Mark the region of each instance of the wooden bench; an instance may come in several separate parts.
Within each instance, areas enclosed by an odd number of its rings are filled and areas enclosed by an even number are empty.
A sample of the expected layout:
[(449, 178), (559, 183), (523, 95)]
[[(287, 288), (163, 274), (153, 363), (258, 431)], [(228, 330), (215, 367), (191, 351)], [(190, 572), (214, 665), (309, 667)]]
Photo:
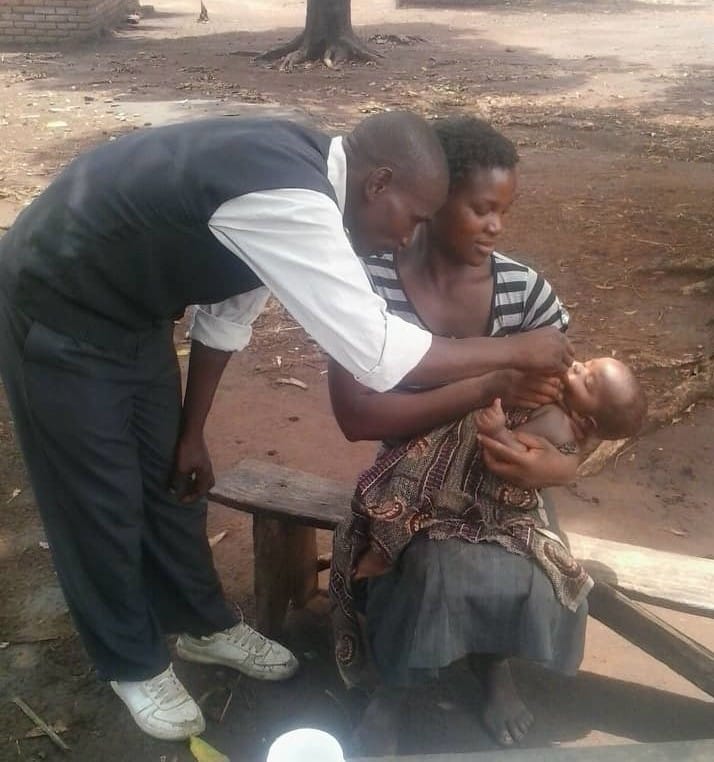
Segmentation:
[(611, 746), (581, 747), (567, 748), (550, 747), (541, 749), (510, 749), (506, 751), (492, 751), (468, 753), (369, 758), (353, 759), (349, 762), (711, 762), (714, 758), (714, 740), (695, 740), (659, 743), (645, 743)]
[[(253, 514), (254, 581), (257, 627), (270, 637), (279, 635), (288, 606), (303, 607), (318, 591), (318, 572), (327, 565), (317, 555), (316, 529), (333, 530), (348, 512), (354, 487), (270, 463), (245, 459), (235, 470), (221, 476), (209, 496), (214, 502)], [(714, 616), (714, 560), (690, 557), (568, 533), (573, 555), (582, 561), (597, 583), (589, 598), (590, 614), (710, 694), (714, 696), (714, 654), (668, 624), (632, 599), (639, 600), (710, 617)]]

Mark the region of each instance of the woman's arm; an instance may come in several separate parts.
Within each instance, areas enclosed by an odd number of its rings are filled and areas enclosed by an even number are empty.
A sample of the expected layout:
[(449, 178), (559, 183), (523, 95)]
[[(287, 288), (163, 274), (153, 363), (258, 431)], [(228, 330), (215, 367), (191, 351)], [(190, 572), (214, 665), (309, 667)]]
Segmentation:
[(412, 437), (459, 418), (476, 408), (489, 404), (494, 397), (508, 391), (517, 374), (510, 371), (496, 371), (474, 378), (462, 380), (434, 389), (414, 393), (394, 392), (377, 393), (360, 384), (334, 360), (329, 361), (329, 382), (330, 396), (335, 417), (346, 438), (351, 441)]

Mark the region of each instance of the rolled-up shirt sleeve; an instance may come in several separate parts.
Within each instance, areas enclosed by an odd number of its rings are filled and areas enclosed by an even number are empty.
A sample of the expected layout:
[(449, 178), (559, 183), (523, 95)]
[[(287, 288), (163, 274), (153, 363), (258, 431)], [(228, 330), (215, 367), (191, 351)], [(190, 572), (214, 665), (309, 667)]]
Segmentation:
[(432, 334), (389, 313), (383, 299), (374, 293), (344, 230), (341, 213), (335, 203), (323, 193), (302, 189), (278, 189), (247, 194), (226, 202), (215, 211), (208, 226), (219, 241), (244, 261), (322, 348), (364, 385), (377, 391), (385, 391), (392, 388), (418, 364), (431, 346)]
[(269, 288), (262, 287), (237, 295), (219, 303), (206, 305), (195, 305), (189, 329), (190, 337), (211, 348), (230, 352), (243, 350), (250, 341), (252, 334), (252, 323), (263, 310), (270, 295)]

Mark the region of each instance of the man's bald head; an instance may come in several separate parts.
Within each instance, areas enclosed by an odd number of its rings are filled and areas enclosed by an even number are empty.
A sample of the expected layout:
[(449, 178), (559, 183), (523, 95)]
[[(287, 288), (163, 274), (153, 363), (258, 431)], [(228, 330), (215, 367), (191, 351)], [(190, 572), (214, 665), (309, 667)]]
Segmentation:
[(431, 125), (418, 115), (404, 111), (392, 111), (369, 116), (357, 125), (347, 139), (357, 161), (371, 168), (386, 166), (394, 170), (399, 176), (399, 180), (410, 181), (419, 178), (437, 179), (448, 172), (445, 155), (440, 142)]
[(344, 140), (348, 172), (345, 220), (357, 252), (363, 255), (380, 250), (395, 250), (408, 241), (418, 223), (431, 217), (445, 201), (448, 188), (448, 168), (441, 144), (431, 126), (418, 115), (401, 111), (378, 114), (363, 120)]

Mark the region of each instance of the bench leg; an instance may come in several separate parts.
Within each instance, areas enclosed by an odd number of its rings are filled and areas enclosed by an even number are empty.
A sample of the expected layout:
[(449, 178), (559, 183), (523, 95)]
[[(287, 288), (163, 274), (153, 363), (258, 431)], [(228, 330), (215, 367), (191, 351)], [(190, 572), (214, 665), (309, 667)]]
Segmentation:
[(315, 529), (290, 522), (254, 516), (253, 521), (254, 561), (254, 584), (257, 626), (260, 632), (269, 637), (279, 636), (287, 609), (291, 599), (297, 607), (303, 607), (317, 589), (317, 550)]
[(605, 583), (596, 582), (588, 597), (589, 611), (592, 616), (676, 672), (708, 694), (714, 697), (714, 653), (679, 631), (647, 609)]

